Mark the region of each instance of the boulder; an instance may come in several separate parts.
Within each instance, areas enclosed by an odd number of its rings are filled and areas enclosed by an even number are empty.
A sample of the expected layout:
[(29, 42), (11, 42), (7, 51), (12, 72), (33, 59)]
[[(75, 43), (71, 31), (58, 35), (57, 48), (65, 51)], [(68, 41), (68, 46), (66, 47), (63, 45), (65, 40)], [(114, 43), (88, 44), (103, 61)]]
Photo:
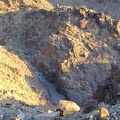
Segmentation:
[(62, 116), (63, 115), (70, 113), (69, 114), (79, 111), (80, 111), (80, 107), (75, 103), (73, 101), (61, 100), (60, 100), (57, 107), (57, 111), (60, 111)]

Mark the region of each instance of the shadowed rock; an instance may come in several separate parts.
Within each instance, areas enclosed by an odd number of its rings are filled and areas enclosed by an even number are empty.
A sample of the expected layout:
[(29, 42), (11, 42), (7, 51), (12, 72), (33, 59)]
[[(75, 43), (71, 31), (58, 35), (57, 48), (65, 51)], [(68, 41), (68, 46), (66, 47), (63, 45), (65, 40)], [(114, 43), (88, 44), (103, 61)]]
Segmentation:
[(98, 89), (96, 92), (95, 94), (94, 92), (93, 98), (100, 102), (101, 101), (103, 101), (110, 104), (114, 104), (118, 103), (119, 105), (120, 101), (120, 67), (119, 63), (112, 63), (111, 65), (110, 76), (106, 79), (105, 83), (106, 83), (103, 87), (103, 85), (100, 86), (99, 84)]

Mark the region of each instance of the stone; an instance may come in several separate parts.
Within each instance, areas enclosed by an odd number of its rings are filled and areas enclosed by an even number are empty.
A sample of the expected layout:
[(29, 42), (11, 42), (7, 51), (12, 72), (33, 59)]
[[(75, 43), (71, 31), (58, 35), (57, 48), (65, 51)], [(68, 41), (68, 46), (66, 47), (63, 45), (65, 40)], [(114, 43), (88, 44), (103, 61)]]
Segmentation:
[(117, 23), (116, 28), (116, 33), (120, 35), (120, 19)]
[(105, 103), (109, 104), (113, 104), (120, 103), (120, 81), (119, 83), (120, 79), (120, 66), (118, 62), (116, 62), (118, 63), (115, 62), (111, 63), (110, 75), (109, 76), (103, 83), (98, 85), (98, 88), (96, 92), (94, 93), (92, 98), (96, 99), (98, 102), (104, 101)]
[(76, 112), (71, 114), (67, 114), (64, 116), (64, 120), (79, 120), (83, 117), (80, 116), (82, 115), (78, 113), (80, 112)]
[(18, 110), (18, 118), (20, 118), (20, 120), (24, 120), (25, 116), (25, 115), (19, 108)]
[(115, 80), (116, 80), (120, 79), (120, 67), (119, 63), (116, 63), (115, 62), (111, 63), (111, 65), (110, 75), (112, 75), (110, 77)]
[(98, 103), (95, 99), (91, 99), (87, 101), (83, 104), (82, 110), (84, 113), (88, 113), (98, 108)]
[(12, 117), (8, 120), (22, 120), (20, 118), (16, 117)]
[(87, 16), (86, 15), (86, 14), (88, 10), (84, 5), (83, 7), (79, 9), (75, 9), (74, 13), (75, 11), (75, 13), (80, 15), (82, 18)]
[(78, 22), (80, 29), (84, 30), (82, 29), (86, 29), (87, 25), (89, 22), (89, 21), (84, 18), (80, 21), (79, 20), (79, 24)]
[(108, 23), (106, 19), (106, 15), (103, 13), (97, 13), (95, 17), (95, 20), (98, 25), (100, 28), (104, 28), (108, 26)]
[(110, 116), (108, 110), (106, 108), (102, 107), (99, 109), (100, 120), (101, 119), (102, 119), (106, 117), (109, 117)]
[(54, 120), (64, 120), (64, 118), (58, 117)]
[(5, 116), (6, 115), (0, 114), (0, 120), (4, 120)]
[(97, 12), (93, 10), (89, 10), (88, 13), (89, 18), (94, 18), (97, 13)]
[(73, 101), (61, 100), (60, 100), (57, 107), (57, 111), (60, 111), (61, 113), (61, 115), (70, 114), (75, 112), (80, 111), (80, 107), (75, 103)]
[(0, 41), (0, 45), (4, 46), (5, 45), (6, 45), (5, 41), (1, 40)]
[(60, 112), (58, 110), (57, 112), (47, 113), (40, 114), (35, 116), (33, 116), (33, 120), (56, 120), (54, 119), (60, 115)]
[(99, 102), (103, 100), (103, 94), (104, 94), (106, 90), (106, 86), (103, 84), (98, 84), (98, 90), (97, 88), (96, 93), (95, 91), (92, 97), (94, 99), (98, 101)]

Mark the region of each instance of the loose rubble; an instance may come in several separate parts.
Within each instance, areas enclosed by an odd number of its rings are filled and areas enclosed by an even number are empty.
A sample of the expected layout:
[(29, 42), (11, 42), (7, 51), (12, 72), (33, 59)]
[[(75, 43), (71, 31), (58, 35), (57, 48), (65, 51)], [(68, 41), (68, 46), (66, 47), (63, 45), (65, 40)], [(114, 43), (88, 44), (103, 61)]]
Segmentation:
[[(23, 117), (24, 115), (24, 119), (22, 120), (86, 120), (84, 119), (93, 120), (105, 120), (103, 119), (111, 120), (111, 119), (115, 120), (119, 120), (120, 118), (120, 104), (113, 105), (111, 106), (106, 104), (102, 102), (98, 104), (98, 107), (91, 111), (90, 111), (87, 113), (83, 111), (82, 112), (82, 107), (81, 110), (77, 112), (78, 111), (74, 112), (70, 113), (71, 112), (66, 112), (68, 113), (61, 116), (61, 114), (60, 116), (61, 110), (56, 108), (56, 110), (49, 112), (37, 113), (39, 114), (34, 115), (30, 115), (29, 117), (25, 115), (26, 114), (22, 112), (24, 111), (21, 111), (22, 115)], [(21, 120), (20, 112), (17, 112), (17, 109), (16, 111), (12, 111), (12, 110), (10, 107), (9, 110), (4, 109), (1, 111), (0, 112), (0, 119), (3, 120)], [(72, 108), (71, 106), (70, 110)], [(67, 101), (70, 102), (72, 101)]]

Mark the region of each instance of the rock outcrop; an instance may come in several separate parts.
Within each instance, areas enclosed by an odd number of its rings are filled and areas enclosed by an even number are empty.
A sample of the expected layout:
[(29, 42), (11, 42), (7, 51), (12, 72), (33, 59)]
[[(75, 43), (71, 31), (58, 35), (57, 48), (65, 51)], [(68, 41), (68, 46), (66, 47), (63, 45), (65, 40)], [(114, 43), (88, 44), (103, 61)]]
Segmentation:
[[(26, 45), (30, 48), (34, 50), (34, 59), (33, 64), (35, 64), (38, 70), (42, 71), (47, 77), (48, 81), (53, 82), (56, 86), (58, 91), (62, 94), (66, 96), (66, 98), (75, 102), (80, 105), (89, 99), (92, 95), (97, 89), (98, 84), (105, 80), (109, 76), (110, 64), (111, 62), (120, 60), (119, 51), (119, 35), (116, 31), (116, 25), (117, 21), (108, 16), (103, 13), (91, 10), (84, 7), (79, 9), (74, 7), (69, 7), (57, 6), (54, 10), (54, 12), (52, 11), (41, 10), (37, 12), (32, 12), (25, 14), (24, 19), (25, 28), (24, 29), (24, 37)], [(34, 20), (32, 21), (29, 20), (34, 18)]]
[(105, 84), (104, 86), (100, 85), (99, 85), (98, 89), (94, 95), (93, 94), (93, 99), (94, 97), (97, 101), (101, 102), (99, 101), (103, 101), (108, 104), (118, 104), (116, 103), (120, 104), (120, 67), (119, 63), (112, 63), (111, 65), (110, 76), (105, 80)]

